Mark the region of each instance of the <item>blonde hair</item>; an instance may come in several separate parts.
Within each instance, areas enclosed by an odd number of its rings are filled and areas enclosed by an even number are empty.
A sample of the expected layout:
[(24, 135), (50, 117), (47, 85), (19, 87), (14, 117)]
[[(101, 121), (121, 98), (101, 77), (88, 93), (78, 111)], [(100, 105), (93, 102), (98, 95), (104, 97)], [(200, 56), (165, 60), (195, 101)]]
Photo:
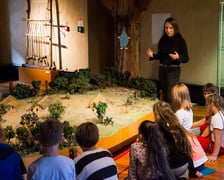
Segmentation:
[(188, 87), (184, 84), (179, 84), (175, 85), (172, 89), (172, 98), (173, 104), (177, 109), (177, 110), (182, 108), (186, 110), (190, 110), (192, 107), (190, 95)]

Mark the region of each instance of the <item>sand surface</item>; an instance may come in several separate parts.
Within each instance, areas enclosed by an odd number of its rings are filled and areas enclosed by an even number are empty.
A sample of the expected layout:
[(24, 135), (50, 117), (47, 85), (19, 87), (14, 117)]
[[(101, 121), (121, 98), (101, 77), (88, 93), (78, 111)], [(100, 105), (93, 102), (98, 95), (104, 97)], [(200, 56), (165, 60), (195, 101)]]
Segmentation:
[[(147, 114), (152, 112), (152, 105), (158, 100), (152, 100), (149, 98), (135, 98), (134, 95), (135, 90), (117, 87), (118, 88), (110, 88), (102, 90), (90, 91), (83, 94), (79, 94), (69, 95), (69, 99), (65, 99), (66, 94), (59, 94), (43, 96), (40, 96), (36, 98), (29, 98), (21, 100), (17, 100), (11, 96), (7, 98), (0, 102), (0, 103), (12, 105), (16, 107), (10, 110), (6, 114), (2, 116), (3, 118), (2, 126), (5, 127), (8, 125), (12, 125), (15, 129), (20, 126), (20, 120), (22, 115), (30, 112), (32, 106), (36, 101), (36, 104), (40, 104), (42, 108), (36, 106), (34, 109), (42, 122), (49, 114), (48, 109), (48, 105), (54, 102), (58, 101), (62, 102), (65, 107), (65, 112), (60, 119), (61, 122), (65, 121), (69, 121), (71, 125), (77, 126), (83, 122), (88, 121), (95, 122), (100, 130), (100, 138), (104, 137), (109, 136), (113, 134), (120, 129), (132, 123)], [(111, 117), (114, 122), (113, 126), (109, 125), (105, 126), (105, 125), (99, 123), (96, 114), (92, 110), (92, 102), (98, 103), (98, 101), (104, 102), (108, 103), (107, 104), (106, 116)], [(131, 105), (127, 105), (127, 101), (128, 97), (132, 103)]]

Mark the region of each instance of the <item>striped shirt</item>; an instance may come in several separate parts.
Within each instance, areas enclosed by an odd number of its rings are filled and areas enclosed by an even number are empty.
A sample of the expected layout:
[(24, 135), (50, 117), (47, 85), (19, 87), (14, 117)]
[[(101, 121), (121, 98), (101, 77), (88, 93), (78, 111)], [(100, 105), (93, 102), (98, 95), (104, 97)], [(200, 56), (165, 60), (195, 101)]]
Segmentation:
[(102, 179), (109, 180), (118, 180), (118, 173), (116, 165), (112, 157), (111, 153), (107, 150), (102, 148), (99, 148), (94, 150), (88, 151), (86, 151), (81, 154), (74, 159), (75, 163), (77, 178), (77, 179), (82, 180), (92, 180), (90, 179), (99, 180), (104, 180)]

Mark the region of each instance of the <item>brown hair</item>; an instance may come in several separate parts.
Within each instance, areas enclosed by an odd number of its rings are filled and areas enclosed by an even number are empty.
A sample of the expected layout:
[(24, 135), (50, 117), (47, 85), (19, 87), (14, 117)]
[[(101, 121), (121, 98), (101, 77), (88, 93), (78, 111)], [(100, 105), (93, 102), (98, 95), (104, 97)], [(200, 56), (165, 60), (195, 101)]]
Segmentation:
[(183, 127), (180, 124), (176, 116), (171, 107), (168, 103), (161, 101), (160, 101), (153, 105), (153, 111), (155, 116), (155, 120), (160, 126), (161, 130), (164, 135), (164, 139), (165, 138), (167, 142), (173, 143), (176, 148), (181, 152), (183, 152), (190, 156), (192, 155), (192, 149), (190, 144), (185, 133), (185, 131)]
[(203, 95), (205, 93), (216, 94), (217, 93), (217, 89), (215, 85), (211, 83), (208, 83), (204, 85), (203, 88)]
[(211, 94), (213, 95), (209, 95), (206, 99), (206, 105), (208, 110), (209, 116), (212, 116), (213, 115), (212, 108), (212, 104), (216, 107), (218, 111), (222, 113), (224, 116), (224, 101), (223, 97), (217, 94)]
[(165, 25), (167, 22), (170, 23), (173, 27), (174, 31), (174, 35), (180, 35), (179, 29), (178, 25), (176, 21), (173, 17), (169, 17), (171, 18), (167, 18), (164, 23), (164, 36), (166, 34), (165, 31)]
[(40, 124), (39, 131), (39, 140), (41, 144), (45, 147), (50, 147), (54, 145), (59, 143), (62, 137), (63, 129), (61, 122), (58, 120), (53, 118), (49, 118)]
[(77, 143), (82, 147), (87, 148), (92, 148), (90, 147), (95, 146), (99, 139), (99, 134), (97, 126), (94, 123), (90, 122), (86, 122), (77, 127), (75, 136), (76, 138)]
[(186, 110), (190, 110), (192, 107), (190, 95), (188, 87), (184, 84), (179, 84), (175, 85), (172, 89), (172, 96), (173, 104), (176, 108), (177, 110), (182, 108)]

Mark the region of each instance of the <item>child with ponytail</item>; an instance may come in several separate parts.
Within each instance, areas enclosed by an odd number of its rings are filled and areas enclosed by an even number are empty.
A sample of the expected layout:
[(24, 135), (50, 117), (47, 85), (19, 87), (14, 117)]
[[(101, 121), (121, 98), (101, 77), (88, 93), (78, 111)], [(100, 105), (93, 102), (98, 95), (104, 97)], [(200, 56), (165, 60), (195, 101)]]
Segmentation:
[(203, 148), (207, 153), (211, 153), (212, 154), (208, 156), (208, 160), (211, 161), (216, 161), (218, 157), (218, 155), (223, 154), (224, 154), (224, 100), (220, 95), (216, 94), (212, 94), (207, 97), (206, 102), (206, 103), (208, 114), (211, 118), (211, 121), (209, 125), (209, 133), (205, 134), (203, 135), (205, 136), (197, 136), (197, 137)]

